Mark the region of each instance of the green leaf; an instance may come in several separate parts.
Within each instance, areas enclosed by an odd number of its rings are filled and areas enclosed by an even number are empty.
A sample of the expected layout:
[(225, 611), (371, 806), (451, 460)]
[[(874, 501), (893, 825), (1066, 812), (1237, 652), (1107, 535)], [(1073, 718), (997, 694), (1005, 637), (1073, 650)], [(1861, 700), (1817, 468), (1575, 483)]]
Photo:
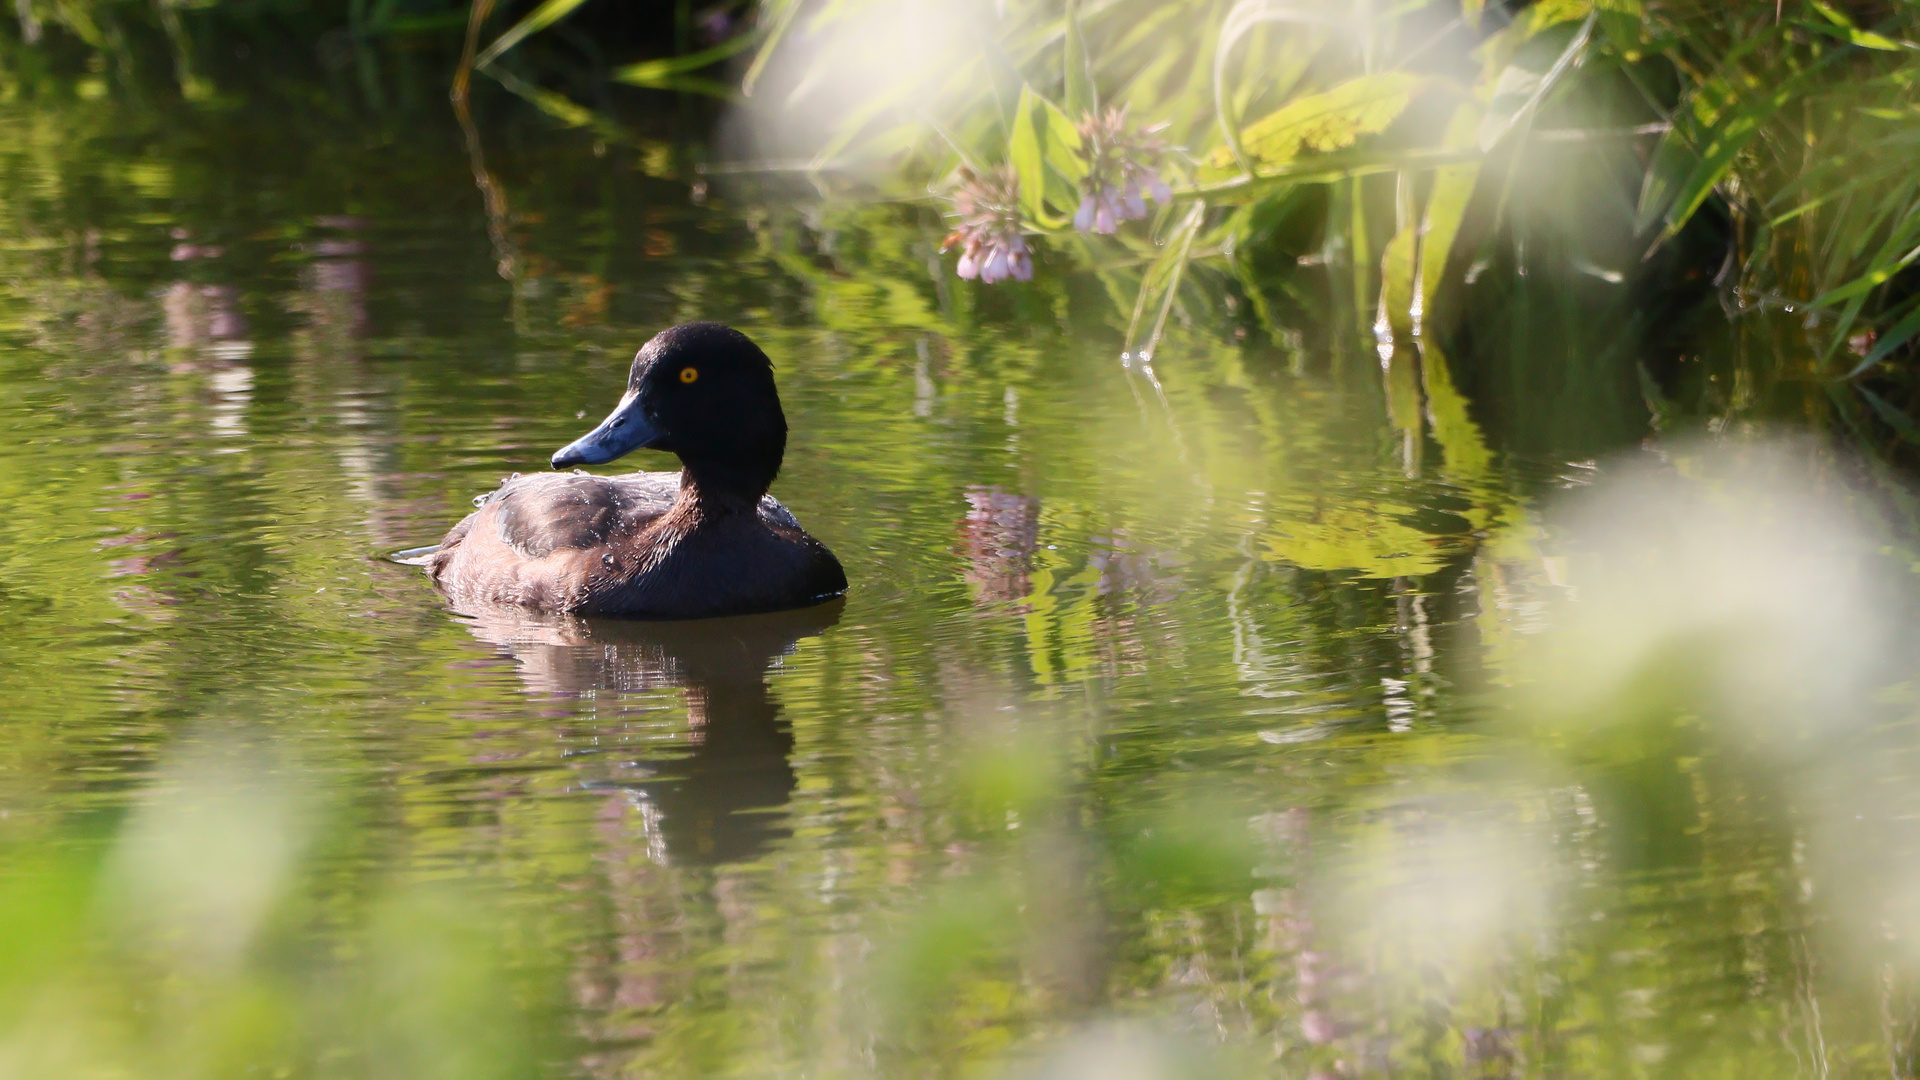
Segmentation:
[(1398, 178), (1396, 195), (1397, 213), (1397, 230), (1382, 253), (1380, 306), (1396, 342), (1406, 344), (1413, 332), (1413, 310), (1418, 267), (1419, 223), (1412, 206), (1413, 175), (1403, 171)]
[(1914, 47), (1909, 44), (1851, 26), (1832, 26), (1820, 23), (1801, 21), (1798, 25), (1824, 37), (1840, 40), (1857, 47), (1880, 51), (1900, 51)]
[(1538, 33), (1521, 48), (1496, 81), (1493, 97), (1481, 122), (1478, 145), (1484, 150), (1490, 150), (1514, 131), (1523, 129), (1532, 119), (1548, 95), (1583, 58), (1598, 12), (1589, 12), (1587, 19), (1576, 28), (1555, 22), (1547, 32)]
[(499, 69), (487, 69), (486, 74), (498, 82), (506, 89), (567, 126), (589, 128), (609, 141), (631, 144), (635, 137), (611, 118), (580, 105), (563, 95), (546, 90), (515, 77), (511, 72)]
[(1065, 224), (1064, 219), (1049, 213), (1046, 207), (1047, 181), (1045, 155), (1042, 136), (1036, 131), (1035, 114), (1040, 112), (1040, 123), (1048, 124), (1047, 114), (1040, 111), (1040, 100), (1030, 87), (1022, 87), (1008, 144), (1008, 159), (1018, 175), (1020, 205), (1027, 218), (1043, 229), (1052, 230)]
[(529, 36), (557, 22), (568, 15), (582, 4), (585, 0), (547, 0), (524, 18), (488, 47), (475, 61), (475, 67), (484, 69), (494, 60)]
[(1898, 323), (1877, 338), (1874, 346), (1853, 369), (1843, 376), (1842, 380), (1852, 380), (1864, 374), (1884, 360), (1894, 351), (1920, 332), (1920, 308), (1916, 308)]
[(1260, 172), (1257, 176), (1236, 175), (1224, 180), (1209, 182), (1178, 190), (1176, 194), (1203, 194), (1224, 202), (1236, 202), (1262, 197), (1274, 189), (1304, 184), (1327, 183), (1407, 169), (1435, 168), (1477, 161), (1481, 155), (1477, 148), (1443, 148), (1437, 148), (1348, 150), (1314, 157)]
[(1816, 298), (1811, 307), (1826, 307), (1844, 300), (1854, 299), (1884, 284), (1900, 271), (1920, 258), (1920, 247), (1906, 252), (1886, 265), (1882, 265)]
[(1881, 51), (1900, 51), (1907, 47), (1904, 43), (1870, 32), (1857, 29), (1852, 29), (1846, 32), (1849, 43), (1857, 47)]
[(804, 0), (769, 0), (764, 8), (771, 9), (778, 5), (769, 22), (770, 27), (765, 38), (742, 80), (741, 93), (750, 97), (776, 48), (783, 40)]
[(1735, 73), (1717, 75), (1700, 83), (1687, 103), (1674, 113), (1673, 126), (1663, 138), (1645, 175), (1635, 227), (1641, 234), (1664, 220), (1664, 236), (1674, 236), (1731, 170), (1741, 153), (1777, 112), (1843, 51), (1835, 49), (1768, 89), (1757, 88), (1733, 67), (1733, 62), (1771, 39), (1759, 34), (1735, 47), (1723, 61), (1723, 69)]
[(631, 85), (664, 88), (673, 88), (668, 85), (675, 77), (710, 66), (744, 50), (753, 44), (753, 35), (744, 34), (704, 50), (686, 55), (634, 63), (615, 70), (611, 75), (615, 80)]
[(1869, 405), (1880, 419), (1893, 429), (1901, 440), (1911, 443), (1920, 443), (1920, 426), (1916, 425), (1913, 419), (1890, 404), (1881, 397), (1865, 387), (1856, 384), (1853, 388)]
[(1630, 60), (1638, 56), (1643, 40), (1643, 10), (1640, 0), (1598, 0), (1599, 22), (1604, 34), (1615, 50)]
[(1044, 131), (1041, 138), (1046, 169), (1046, 198), (1063, 214), (1062, 223), (1070, 219), (1081, 201), (1081, 184), (1086, 174), (1086, 164), (1080, 155), (1080, 135), (1062, 111), (1041, 98), (1043, 107)]
[[(1882, 51), (1899, 51), (1908, 46), (1881, 35), (1860, 29), (1851, 18), (1820, 0), (1810, 0), (1810, 6), (1829, 21), (1839, 32), (1836, 36), (1842, 37), (1851, 44), (1859, 47)], [(1831, 29), (1815, 24), (1806, 24), (1808, 28), (1825, 33), (1831, 33)]]
[(1086, 178), (1087, 166), (1081, 154), (1082, 140), (1076, 125), (1064, 111), (1050, 101), (1035, 95), (1045, 111), (1046, 127), (1043, 143), (1046, 162), (1070, 185), (1076, 187)]
[(1587, 18), (1592, 14), (1595, 6), (1592, 0), (1539, 0), (1524, 11), (1530, 34), (1537, 34), (1548, 27)]
[[(1160, 252), (1148, 266), (1143, 276), (1125, 342), (1125, 352), (1150, 362), (1162, 334), (1200, 227), (1204, 220), (1206, 205), (1204, 200), (1195, 199), (1186, 216), (1164, 243)], [(1160, 300), (1160, 306), (1151, 330), (1143, 343), (1139, 337), (1143, 317), (1157, 296)]]
[[(1414, 96), (1429, 84), (1426, 78), (1406, 72), (1386, 72), (1354, 78), (1322, 92), (1297, 98), (1240, 131), (1242, 150), (1251, 164), (1272, 166), (1290, 163), (1305, 153), (1327, 152), (1351, 147), (1360, 137), (1382, 132), (1403, 114)], [(1230, 148), (1222, 147), (1209, 158), (1205, 167), (1217, 175), (1236, 171), (1236, 162)]]
[[(1731, 107), (1718, 110), (1717, 118), (1699, 133), (1678, 122), (1664, 136), (1645, 175), (1635, 224), (1636, 232), (1643, 234), (1657, 222), (1664, 222), (1664, 236), (1675, 236), (1731, 169), (1737, 157), (1794, 92), (1793, 80), (1771, 93), (1735, 101)], [(1720, 93), (1733, 97), (1723, 80), (1714, 80)]]
[(1065, 50), (1064, 60), (1065, 78), (1065, 109), (1070, 116), (1079, 117), (1095, 112), (1099, 107), (1097, 91), (1093, 80), (1090, 61), (1080, 23), (1077, 0), (1068, 0), (1066, 7)]
[[(1224, 139), (1226, 153), (1236, 159), (1244, 159), (1237, 115), (1230, 105), (1226, 82), (1227, 71), (1235, 48), (1245, 36), (1257, 27), (1271, 23), (1293, 23), (1309, 27), (1337, 23), (1337, 13), (1265, 0), (1238, 0), (1229, 11), (1214, 44), (1214, 59), (1212, 77), (1215, 113)], [(1266, 70), (1263, 75), (1272, 79), (1272, 72)]]
[[(1479, 177), (1481, 166), (1477, 161), (1437, 169), (1428, 200), (1420, 254), (1420, 290), (1423, 318), (1430, 314)], [(1470, 145), (1476, 141), (1481, 118), (1478, 108), (1469, 102), (1457, 107), (1448, 126), (1446, 146)]]

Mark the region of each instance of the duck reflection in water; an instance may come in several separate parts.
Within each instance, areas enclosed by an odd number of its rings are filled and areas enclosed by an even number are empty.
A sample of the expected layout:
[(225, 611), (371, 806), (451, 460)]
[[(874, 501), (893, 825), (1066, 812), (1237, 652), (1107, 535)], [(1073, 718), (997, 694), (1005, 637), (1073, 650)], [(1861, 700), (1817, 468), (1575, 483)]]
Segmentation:
[(667, 687), (680, 688), (688, 712), (687, 756), (652, 764), (651, 776), (584, 781), (633, 804), (645, 825), (649, 858), (659, 863), (718, 864), (749, 859), (789, 832), (779, 810), (789, 802), (796, 783), (790, 759), (794, 738), (766, 679), (771, 666), (803, 639), (816, 636), (838, 622), (843, 602), (762, 615), (673, 622), (540, 615), (517, 607), (462, 608), (469, 631), (512, 656), (525, 687), (534, 694), (568, 698), (606, 697)]

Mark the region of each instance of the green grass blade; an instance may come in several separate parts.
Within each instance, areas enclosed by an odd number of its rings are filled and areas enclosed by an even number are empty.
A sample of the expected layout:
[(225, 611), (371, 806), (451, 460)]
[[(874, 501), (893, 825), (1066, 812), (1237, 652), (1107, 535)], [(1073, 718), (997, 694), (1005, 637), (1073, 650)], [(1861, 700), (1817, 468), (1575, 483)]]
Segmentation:
[(688, 55), (639, 62), (616, 69), (611, 76), (617, 81), (637, 86), (660, 87), (675, 77), (699, 70), (735, 55), (752, 46), (753, 34), (743, 34), (712, 47)]
[(1065, 90), (1065, 108), (1070, 116), (1081, 117), (1099, 109), (1098, 93), (1093, 79), (1091, 65), (1080, 21), (1078, 0), (1067, 0), (1064, 50)]
[(1876, 366), (1920, 332), (1920, 308), (1916, 308), (1900, 321), (1877, 338), (1874, 346), (1854, 368), (1841, 377), (1842, 381), (1849, 381), (1857, 378)]
[(744, 95), (751, 96), (772, 56), (785, 36), (805, 0), (784, 0), (773, 16), (766, 36), (743, 78), (740, 92)]
[(475, 62), (475, 67), (484, 69), (500, 56), (517, 45), (527, 37), (561, 20), (578, 8), (585, 0), (547, 0), (510, 29), (479, 55)]

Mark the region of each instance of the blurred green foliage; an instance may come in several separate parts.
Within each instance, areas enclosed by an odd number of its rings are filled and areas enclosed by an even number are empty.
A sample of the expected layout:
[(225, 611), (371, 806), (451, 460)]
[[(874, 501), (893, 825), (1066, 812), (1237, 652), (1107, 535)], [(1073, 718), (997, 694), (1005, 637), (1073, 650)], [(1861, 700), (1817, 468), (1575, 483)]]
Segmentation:
[[(1455, 413), (1449, 388), (1462, 388), (1510, 446), (1540, 445), (1539, 425), (1586, 431), (1596, 448), (1629, 436), (1633, 427), (1793, 414), (1820, 417), (1883, 450), (1914, 441), (1911, 342), (1920, 324), (1909, 265), (1920, 248), (1920, 191), (1903, 163), (1916, 126), (1911, 99), (1920, 12), (1912, 3), (1741, 5), (1625, 0), (1319, 6), (1272, 0), (1146, 0), (1009, 3), (988, 12), (951, 4), (784, 1), (762, 9), (759, 52), (744, 73), (761, 152), (857, 198), (916, 196), (947, 189), (956, 166), (1009, 163), (1017, 174), (1025, 230), (1048, 240), (1043, 264), (1096, 276), (1126, 328), (1121, 351), (1150, 358), (1172, 315), (1242, 323), (1280, 339), (1291, 333), (1296, 259), (1339, 267), (1352, 322), (1411, 345), (1408, 388), (1436, 415)], [(1125, 105), (1135, 124), (1165, 124), (1177, 204), (1108, 238), (1078, 232), (1070, 220), (1092, 189), (1076, 123), (1105, 105)], [(1515, 408), (1516, 398), (1610, 399), (1601, 414)], [(1456, 455), (1474, 453), (1442, 425), (1433, 434)]]

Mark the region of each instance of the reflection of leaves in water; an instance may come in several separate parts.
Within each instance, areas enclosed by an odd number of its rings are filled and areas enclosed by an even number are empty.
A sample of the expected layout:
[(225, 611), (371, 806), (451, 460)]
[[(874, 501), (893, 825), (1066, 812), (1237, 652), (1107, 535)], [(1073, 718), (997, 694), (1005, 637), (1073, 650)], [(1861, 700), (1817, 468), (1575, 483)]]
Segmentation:
[(1315, 508), (1310, 515), (1282, 520), (1263, 540), (1269, 557), (1308, 569), (1330, 571), (1351, 570), (1367, 577), (1384, 578), (1425, 575), (1439, 570), (1448, 556), (1461, 547), (1406, 524), (1401, 518), (1413, 511), (1408, 507), (1354, 500)]

